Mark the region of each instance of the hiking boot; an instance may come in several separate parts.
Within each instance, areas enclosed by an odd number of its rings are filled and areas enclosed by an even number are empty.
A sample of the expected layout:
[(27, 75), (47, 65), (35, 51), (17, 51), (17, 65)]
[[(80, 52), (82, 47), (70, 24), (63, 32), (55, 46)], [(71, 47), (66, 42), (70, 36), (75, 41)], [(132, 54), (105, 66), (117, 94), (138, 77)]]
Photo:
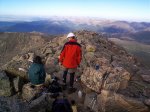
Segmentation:
[(68, 92), (68, 94), (70, 94), (74, 93), (77, 89), (72, 87), (69, 87)]

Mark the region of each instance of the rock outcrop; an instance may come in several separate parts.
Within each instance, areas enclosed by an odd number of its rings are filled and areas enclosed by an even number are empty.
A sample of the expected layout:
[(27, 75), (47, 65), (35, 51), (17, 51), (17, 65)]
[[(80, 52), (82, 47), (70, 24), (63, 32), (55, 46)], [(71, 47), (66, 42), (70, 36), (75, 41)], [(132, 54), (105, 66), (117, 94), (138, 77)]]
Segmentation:
[(35, 51), (36, 51), (40, 48), (47, 43), (47, 41), (51, 40), (51, 38), (55, 37), (53, 36), (48, 36), (41, 33), (11, 33), (7, 32), (9, 33), (0, 33), (0, 46), (1, 44), (0, 49), (0, 66), (4, 66), (2, 65), (11, 60), (12, 60), (13, 57), (17, 55), (21, 55), (22, 53), (22, 55), (28, 52), (29, 53)]
[[(148, 112), (150, 111), (149, 107), (150, 91), (149, 77), (150, 73), (149, 70), (144, 69), (135, 57), (127, 53), (123, 48), (118, 46), (112, 42), (104, 38), (102, 34), (98, 34), (94, 32), (84, 31), (75, 32), (79, 42), (82, 46), (82, 50), (83, 54), (81, 64), (77, 71), (76, 75), (81, 77), (81, 81), (80, 86), (85, 86), (81, 90), (85, 96), (90, 96), (91, 92), (92, 94), (96, 94), (96, 107), (97, 109), (90, 107), (92, 111), (107, 112)], [(63, 47), (63, 45), (66, 41), (66, 35), (55, 38), (47, 42), (37, 49), (34, 49), (33, 52), (27, 52), (22, 55), (19, 54), (12, 59), (12, 60), (2, 67), (7, 74), (9, 74), (6, 78), (0, 76), (1, 79), (5, 79), (8, 83), (10, 75), (14, 76), (13, 82), (18, 78), (16, 77), (21, 77), (22, 81), (19, 81), (25, 84), (24, 80), (28, 80), (26, 71), (20, 71), (19, 68), (23, 68), (20, 70), (28, 69), (30, 62), (34, 57), (33, 53), (41, 56), (45, 64), (46, 72), (51, 76), (55, 75), (61, 78), (61, 68), (58, 62), (58, 57)], [(4, 90), (0, 84), (0, 91)], [(17, 89), (23, 87), (15, 87), (15, 92)], [(85, 101), (85, 107), (87, 105)], [(6, 85), (8, 88), (10, 87)]]

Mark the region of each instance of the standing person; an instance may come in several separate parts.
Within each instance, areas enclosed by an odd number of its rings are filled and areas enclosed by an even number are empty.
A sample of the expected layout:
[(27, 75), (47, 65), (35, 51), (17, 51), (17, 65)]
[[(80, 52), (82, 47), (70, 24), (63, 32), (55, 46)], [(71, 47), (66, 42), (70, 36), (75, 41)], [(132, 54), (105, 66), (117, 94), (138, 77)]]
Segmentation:
[(30, 81), (32, 85), (43, 85), (44, 84), (46, 75), (43, 63), (42, 64), (42, 60), (40, 56), (36, 56), (33, 61), (32, 65), (30, 67), (28, 72), (29, 76), (29, 81)]
[(69, 33), (67, 36), (68, 42), (65, 43), (63, 48), (61, 52), (59, 60), (60, 62), (63, 66), (64, 67), (63, 80), (64, 85), (66, 85), (66, 80), (68, 71), (70, 74), (70, 85), (69, 90), (71, 90), (71, 92), (74, 88), (73, 89), (74, 81), (75, 72), (81, 61), (82, 55), (81, 50), (81, 46), (78, 42), (77, 44), (77, 39), (73, 33)]

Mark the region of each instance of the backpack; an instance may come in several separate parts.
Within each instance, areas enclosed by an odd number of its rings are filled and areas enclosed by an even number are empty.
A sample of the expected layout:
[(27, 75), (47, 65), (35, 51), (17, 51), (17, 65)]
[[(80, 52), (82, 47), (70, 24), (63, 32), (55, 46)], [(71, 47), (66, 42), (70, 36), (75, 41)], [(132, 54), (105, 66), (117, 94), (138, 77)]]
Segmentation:
[(57, 81), (53, 81), (50, 85), (48, 89), (49, 92), (53, 93), (57, 93), (62, 92), (62, 90), (59, 83)]

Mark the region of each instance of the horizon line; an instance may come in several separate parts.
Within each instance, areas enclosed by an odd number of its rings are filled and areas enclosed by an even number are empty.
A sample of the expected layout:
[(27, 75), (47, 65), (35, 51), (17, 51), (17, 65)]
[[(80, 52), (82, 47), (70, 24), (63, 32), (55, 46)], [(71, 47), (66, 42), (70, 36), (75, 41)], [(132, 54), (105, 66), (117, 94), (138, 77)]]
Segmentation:
[[(138, 19), (128, 19), (114, 18), (101, 17), (97, 16), (78, 16), (64, 15), (65, 16), (59, 15), (22, 15), (8, 14), (2, 14), (2, 15), (0, 14), (0, 21), (3, 21), (1, 20), (2, 18), (5, 19), (11, 19), (9, 20), (3, 20), (6, 21), (13, 21), (11, 22), (15, 21), (13, 22), (18, 21), (37, 21), (33, 19), (38, 18), (40, 21), (40, 19), (42, 20), (46, 20), (51, 18), (52, 17), (61, 17), (67, 19), (67, 17), (74, 18), (84, 18), (97, 19), (104, 20), (119, 21), (134, 22), (145, 22), (150, 23), (150, 20), (148, 19), (144, 20)], [(20, 20), (22, 19), (25, 18), (32, 19), (30, 20)], [(11, 17), (14, 16), (16, 17)], [(17, 17), (19, 18), (14, 18)], [(15, 19), (17, 20), (12, 20)]]

